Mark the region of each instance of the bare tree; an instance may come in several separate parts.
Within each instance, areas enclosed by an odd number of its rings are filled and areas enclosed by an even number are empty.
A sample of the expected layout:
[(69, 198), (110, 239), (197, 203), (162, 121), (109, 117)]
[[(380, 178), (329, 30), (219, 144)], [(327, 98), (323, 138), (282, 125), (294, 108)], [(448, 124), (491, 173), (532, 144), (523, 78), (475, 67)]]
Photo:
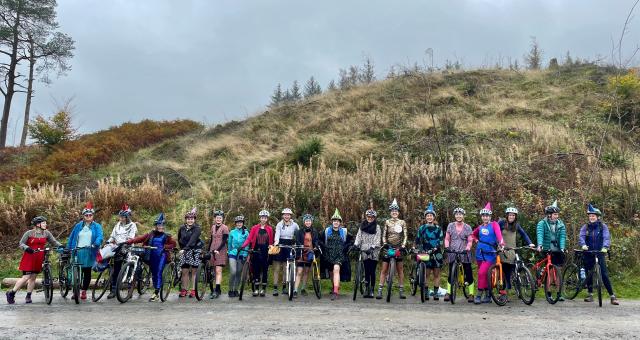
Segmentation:
[(365, 84), (369, 84), (373, 82), (376, 78), (375, 77), (374, 64), (371, 58), (372, 57), (366, 56), (359, 77), (361, 83)]

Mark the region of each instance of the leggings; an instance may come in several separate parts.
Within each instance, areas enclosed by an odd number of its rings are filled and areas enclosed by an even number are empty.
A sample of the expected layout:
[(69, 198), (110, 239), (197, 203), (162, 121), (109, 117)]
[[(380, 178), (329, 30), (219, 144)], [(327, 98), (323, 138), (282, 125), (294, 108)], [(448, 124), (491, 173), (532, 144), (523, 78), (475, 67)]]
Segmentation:
[(122, 260), (114, 260), (113, 263), (113, 268), (111, 274), (111, 290), (115, 292), (116, 288), (116, 286), (117, 278), (122, 267), (122, 265), (124, 261)]
[(81, 268), (82, 272), (82, 282), (81, 289), (86, 291), (87, 290), (88, 290), (90, 284), (92, 271), (92, 267), (83, 267)]
[(237, 290), (240, 283), (241, 276), (242, 272), (242, 268), (245, 262), (244, 258), (240, 257), (239, 259), (234, 256), (229, 256), (229, 268), (230, 272), (229, 279), (229, 291), (233, 291)]
[(488, 289), (488, 282), (487, 278), (488, 272), (490, 268), (494, 263), (494, 261), (485, 261), (479, 260), (477, 261), (478, 267), (478, 286), (477, 284), (478, 289)]
[(268, 268), (268, 254), (257, 253), (252, 259), (252, 263), (254, 279), (255, 283), (261, 283), (265, 286), (267, 284)]
[(372, 288), (375, 284), (376, 280), (376, 274), (377, 260), (368, 259), (364, 261), (364, 272), (365, 270), (364, 277), (365, 281), (367, 281), (370, 285)]
[(149, 263), (152, 275), (153, 285), (156, 290), (160, 289), (162, 285), (162, 274), (166, 261), (166, 255), (163, 251), (159, 258), (154, 258), (153, 255)]
[(506, 286), (507, 290), (512, 288), (511, 283), (511, 279), (512, 275), (514, 272), (515, 268), (515, 264), (505, 263), (507, 262), (502, 262), (503, 271), (504, 277), (505, 275)]
[[(471, 264), (472, 263), (462, 263), (464, 275), (464, 281), (470, 285), (474, 282), (472, 269)], [(449, 267), (448, 282), (450, 283), (452, 279), (451, 276), (455, 262), (451, 262), (453, 263), (449, 263)]]
[[(598, 259), (603, 283), (609, 295), (614, 295), (611, 283), (609, 277), (604, 255), (598, 254)], [(595, 265), (595, 259), (593, 255), (585, 255), (584, 260), (585, 272), (591, 270)], [(589, 294), (593, 292), (593, 287), (592, 276), (588, 275), (586, 279), (587, 286)]]

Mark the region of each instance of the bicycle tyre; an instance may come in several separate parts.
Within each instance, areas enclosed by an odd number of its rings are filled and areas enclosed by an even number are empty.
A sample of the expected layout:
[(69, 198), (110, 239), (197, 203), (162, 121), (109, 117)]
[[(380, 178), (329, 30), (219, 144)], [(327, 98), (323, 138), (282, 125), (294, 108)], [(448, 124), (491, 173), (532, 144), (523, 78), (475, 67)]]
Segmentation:
[(580, 274), (578, 266), (574, 263), (569, 263), (563, 270), (562, 279), (563, 277), (563, 294), (564, 298), (571, 300), (575, 299), (582, 289), (584, 284), (584, 281), (580, 279)]
[(426, 265), (422, 262), (418, 263), (417, 277), (420, 293), (420, 298), (422, 303), (424, 303), (427, 298), (428, 292), (426, 286), (426, 277), (425, 279)]
[(361, 268), (362, 261), (358, 261), (356, 265), (356, 270), (353, 289), (353, 298), (352, 296), (353, 301), (356, 301), (358, 293), (358, 290), (361, 290), (362, 280), (362, 266)]
[(293, 299), (295, 287), (295, 264), (292, 262), (288, 264), (288, 280), (287, 284), (288, 296), (289, 301), (292, 301)]
[(504, 279), (500, 273), (501, 272), (500, 267), (494, 264), (490, 268), (488, 274), (488, 282), (490, 295), (492, 299), (496, 305), (501, 306), (505, 306), (507, 302), (506, 295), (501, 294), (506, 288), (506, 283)]
[(531, 273), (526, 267), (522, 266), (517, 269), (517, 271), (514, 276), (517, 278), (517, 284), (519, 285), (519, 289), (518, 294), (521, 301), (527, 305), (530, 305), (534, 302), (536, 293), (536, 285)]
[(450, 280), (450, 289), (449, 296), (451, 304), (455, 304), (459, 282), (458, 273), (458, 266), (459, 265), (455, 264), (452, 267), (452, 271), (450, 274), (451, 279)]
[(103, 297), (106, 291), (110, 288), (111, 282), (111, 265), (104, 270), (99, 273), (93, 285), (92, 290), (92, 301), (97, 302)]
[[(126, 303), (132, 297), (134, 288), (135, 281), (135, 276), (133, 272), (133, 268), (134, 264), (132, 262), (128, 262), (124, 264), (119, 273), (116, 283), (116, 294), (117, 300), (121, 303)], [(125, 293), (123, 291), (127, 292), (125, 296)]]
[(207, 271), (208, 269), (206, 263), (201, 263), (198, 267), (196, 273), (195, 287), (196, 298), (198, 301), (202, 301), (206, 295), (206, 291), (208, 284), (208, 275)]
[(322, 294), (320, 280), (320, 271), (317, 262), (312, 263), (312, 274), (313, 274), (312, 278), (312, 282), (315, 294), (318, 299), (322, 299)]
[(80, 282), (82, 281), (81, 276), (81, 271), (79, 267), (80, 266), (73, 266), (72, 283), (73, 298), (76, 304), (80, 304)]
[(389, 267), (387, 279), (387, 292), (386, 301), (388, 304), (391, 300), (392, 289), (393, 283), (393, 277), (395, 273), (396, 262), (395, 258), (391, 258), (389, 262)]
[(45, 264), (43, 268), (43, 288), (45, 297), (45, 301), (47, 305), (50, 305), (52, 301), (53, 295), (53, 280), (50, 267), (48, 264)]
[(601, 272), (599, 264), (595, 264), (593, 272), (594, 272), (593, 277), (594, 275), (594, 286), (595, 284), (597, 294), (598, 302), (599, 307), (602, 307), (602, 279)]
[[(548, 272), (545, 271), (543, 275), (543, 284), (545, 293), (545, 297), (548, 303), (553, 304), (557, 303), (561, 295), (562, 287), (562, 278), (559, 273), (560, 271), (558, 266), (552, 264), (550, 271)], [(555, 284), (551, 281), (554, 281), (554, 277), (556, 282)]]
[(59, 283), (59, 289), (61, 297), (66, 298), (70, 290), (69, 280), (70, 274), (70, 268), (68, 264), (64, 264), (62, 268), (59, 268), (59, 275), (58, 279)]
[(169, 295), (173, 287), (174, 280), (175, 262), (170, 262), (163, 267), (162, 276), (162, 284), (160, 288), (160, 298), (162, 302), (167, 301)]
[(411, 296), (415, 296), (417, 293), (419, 285), (418, 282), (418, 275), (417, 273), (418, 265), (416, 261), (412, 261), (411, 269), (409, 279), (410, 277), (411, 292)]

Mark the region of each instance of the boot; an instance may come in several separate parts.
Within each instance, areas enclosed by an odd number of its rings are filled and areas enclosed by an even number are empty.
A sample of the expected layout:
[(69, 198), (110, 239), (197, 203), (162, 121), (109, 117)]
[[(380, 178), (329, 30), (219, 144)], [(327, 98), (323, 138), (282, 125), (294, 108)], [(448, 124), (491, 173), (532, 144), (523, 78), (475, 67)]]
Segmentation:
[(404, 290), (403, 286), (400, 286), (399, 289), (399, 298), (402, 299), (406, 299), (406, 296), (404, 294)]
[(15, 302), (15, 292), (11, 290), (12, 291), (7, 291), (6, 294), (7, 303), (10, 304), (14, 304)]
[(618, 299), (617, 299), (615, 295), (611, 295), (610, 300), (612, 305), (619, 305)]
[(273, 290), (273, 294), (271, 295), (275, 296), (279, 296), (279, 294), (278, 287), (276, 286), (274, 286)]
[(439, 301), (439, 287), (434, 287), (434, 293), (433, 297), (434, 301)]
[(451, 287), (450, 283), (447, 283), (446, 286), (446, 290), (447, 292), (444, 297), (444, 301), (446, 302), (450, 301), (450, 297)]
[(186, 297), (187, 295), (187, 290), (183, 289), (182, 289), (179, 294), (179, 297), (182, 298)]
[(382, 295), (383, 287), (381, 284), (378, 288), (377, 295), (376, 294), (376, 299), (382, 299)]
[(158, 294), (156, 293), (154, 293), (149, 300), (149, 302), (156, 302), (160, 300), (160, 298)]
[(81, 292), (80, 299), (82, 300), (86, 300), (87, 298), (86, 290), (82, 290)]
[(482, 295), (483, 291), (482, 290), (478, 290), (478, 295), (476, 295), (473, 301), (475, 305), (476, 304), (477, 305), (482, 303)]
[(107, 299), (112, 299), (116, 297), (116, 293), (115, 289), (113, 290), (111, 290), (107, 297)]
[(491, 303), (492, 301), (491, 294), (490, 296), (490, 292), (487, 288), (487, 290), (485, 290), (484, 298), (482, 299), (482, 303)]
[(32, 293), (27, 293), (26, 297), (25, 298), (25, 302), (26, 304), (30, 304), (32, 303), (31, 294)]

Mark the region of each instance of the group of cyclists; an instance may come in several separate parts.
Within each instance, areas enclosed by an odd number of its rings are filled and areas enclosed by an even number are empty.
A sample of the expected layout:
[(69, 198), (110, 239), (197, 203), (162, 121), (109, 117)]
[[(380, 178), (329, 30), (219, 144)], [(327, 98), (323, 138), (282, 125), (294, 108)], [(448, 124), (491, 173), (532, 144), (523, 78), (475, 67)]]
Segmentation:
[[(195, 208), (184, 215), (184, 221), (175, 237), (165, 232), (166, 220), (164, 213), (160, 213), (151, 232), (137, 236), (137, 224), (133, 222), (131, 209), (125, 204), (119, 212), (119, 218), (104, 246), (103, 227), (94, 220), (95, 211), (90, 201), (82, 210), (83, 219), (74, 226), (64, 246), (47, 230), (47, 219), (39, 215), (32, 220), (32, 228), (23, 235), (18, 246), (24, 251), (19, 267), (23, 275), (6, 294), (7, 302), (13, 305), (17, 291), (27, 284), (25, 303), (30, 303), (37, 276), (42, 269), (44, 258), (43, 248), (48, 244), (67, 250), (75, 249), (76, 262), (80, 265), (83, 279), (78, 293), (81, 300), (86, 300), (92, 271), (100, 270), (108, 261), (112, 261), (110, 299), (116, 297), (117, 277), (124, 260), (116, 255), (123, 244), (143, 244), (150, 250), (145, 260), (150, 269), (154, 292), (149, 301), (158, 301), (163, 278), (163, 270), (178, 248), (176, 262), (181, 272), (180, 298), (195, 297), (196, 268), (208, 260), (216, 273), (209, 297), (213, 299), (220, 297), (224, 266), (229, 266), (228, 297), (239, 297), (242, 269), (250, 253), (254, 297), (264, 297), (267, 292), (268, 269), (272, 268), (273, 297), (285, 292), (286, 264), (292, 253), (282, 249), (294, 249), (296, 270), (293, 296), (307, 295), (306, 286), (312, 262), (320, 255), (325, 274), (332, 281), (331, 300), (339, 298), (340, 283), (349, 279), (351, 268), (349, 251), (356, 249), (361, 252), (364, 268), (363, 279), (367, 284), (363, 297), (381, 299), (389, 273), (397, 273), (399, 298), (404, 300), (405, 259), (418, 259), (425, 264), (425, 282), (431, 279), (433, 293), (426, 297), (435, 300), (452, 298), (451, 273), (457, 259), (462, 263), (464, 284), (469, 293), (468, 302), (478, 304), (491, 302), (488, 272), (500, 256), (505, 275), (507, 297), (515, 267), (513, 253), (519, 238), (526, 247), (550, 254), (552, 264), (562, 268), (565, 261), (566, 241), (566, 226), (559, 217), (560, 210), (556, 200), (544, 209), (544, 216), (536, 226), (536, 237), (533, 241), (518, 221), (518, 208), (508, 207), (503, 218), (495, 221), (490, 203), (480, 210), (481, 224), (473, 228), (465, 222), (466, 211), (461, 206), (454, 209), (454, 221), (443, 228), (437, 223), (434, 205), (429, 203), (423, 214), (424, 222), (417, 229), (415, 240), (410, 243), (407, 223), (400, 218), (400, 206), (395, 198), (389, 207), (389, 218), (381, 222), (375, 209), (367, 210), (354, 238), (348, 231), (337, 208), (331, 218), (331, 223), (318, 232), (313, 226), (314, 216), (305, 213), (301, 218), (301, 226), (294, 220), (291, 208), (282, 209), (280, 220), (274, 228), (269, 224), (270, 214), (266, 209), (258, 213), (259, 223), (248, 229), (243, 215), (234, 217), (232, 229), (224, 224), (225, 214), (220, 210), (214, 210), (209, 242), (204, 242), (202, 228), (197, 222), (197, 212)], [(608, 274), (604, 255), (610, 247), (609, 227), (601, 220), (601, 211), (590, 204), (587, 209), (588, 221), (580, 228), (579, 245), (582, 250), (598, 250), (598, 252), (583, 252), (586, 271), (598, 264), (611, 304), (618, 305)], [(446, 288), (440, 288), (442, 266), (448, 263), (449, 275)], [(592, 285), (587, 281), (588, 295), (585, 302), (593, 302)], [(477, 275), (474, 281), (472, 259), (477, 263)], [(382, 264), (379, 278), (375, 274), (379, 260)]]

